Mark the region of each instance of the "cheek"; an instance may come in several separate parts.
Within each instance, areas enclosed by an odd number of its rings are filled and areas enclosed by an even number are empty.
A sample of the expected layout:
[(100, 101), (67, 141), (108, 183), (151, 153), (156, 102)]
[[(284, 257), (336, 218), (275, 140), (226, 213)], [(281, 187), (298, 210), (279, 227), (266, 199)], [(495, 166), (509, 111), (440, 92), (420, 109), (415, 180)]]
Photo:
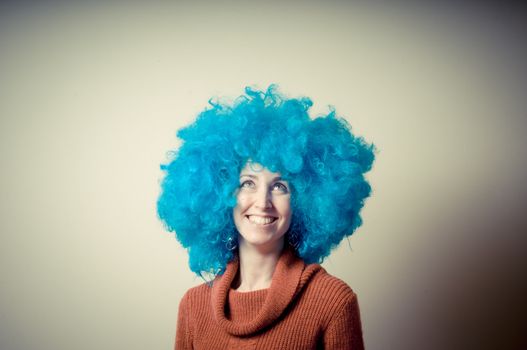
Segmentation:
[(276, 208), (280, 213), (282, 215), (285, 217), (290, 218), (292, 214), (292, 210), (289, 199), (284, 199), (276, 203)]
[(249, 204), (249, 200), (247, 196), (242, 194), (239, 194), (237, 197), (237, 203), (235, 207), (234, 208), (234, 212), (235, 214), (240, 213), (247, 209), (247, 208)]
[(242, 225), (243, 220), (243, 216), (242, 211), (239, 206), (238, 204), (237, 206), (233, 208), (233, 218), (234, 224), (238, 230), (240, 229), (240, 225)]
[(289, 229), (291, 224), (292, 218), (292, 208), (290, 207), (290, 203), (288, 202), (283, 205), (280, 210), (280, 214), (283, 215), (284, 219), (283, 226), (284, 233)]

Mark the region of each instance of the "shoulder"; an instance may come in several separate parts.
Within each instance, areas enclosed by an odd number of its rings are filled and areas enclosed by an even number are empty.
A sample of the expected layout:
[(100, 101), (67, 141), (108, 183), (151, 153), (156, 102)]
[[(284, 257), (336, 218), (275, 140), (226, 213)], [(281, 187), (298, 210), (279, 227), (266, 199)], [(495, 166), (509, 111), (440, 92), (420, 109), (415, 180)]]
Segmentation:
[(314, 300), (320, 308), (319, 310), (322, 321), (323, 328), (326, 329), (332, 324), (360, 324), (360, 313), (356, 294), (348, 284), (339, 278), (328, 273), (322, 266), (319, 271), (310, 282), (306, 291), (309, 299)]
[(316, 300), (317, 304), (321, 305), (325, 305), (324, 309), (329, 315), (333, 315), (343, 309), (347, 309), (352, 305), (357, 304), (357, 296), (351, 287), (345, 282), (339, 278), (328, 273), (324, 268), (320, 267), (319, 271), (315, 274), (306, 287), (306, 297)]
[(186, 291), (182, 298), (180, 302), (180, 306), (183, 305), (189, 307), (193, 304), (201, 303), (199, 301), (210, 299), (211, 287), (209, 283), (203, 283), (199, 285), (191, 288)]
[(310, 288), (317, 291), (320, 295), (330, 297), (340, 301), (346, 301), (351, 300), (356, 298), (356, 295), (351, 287), (345, 282), (339, 278), (332, 275), (328, 273), (325, 269), (321, 267), (310, 283)]

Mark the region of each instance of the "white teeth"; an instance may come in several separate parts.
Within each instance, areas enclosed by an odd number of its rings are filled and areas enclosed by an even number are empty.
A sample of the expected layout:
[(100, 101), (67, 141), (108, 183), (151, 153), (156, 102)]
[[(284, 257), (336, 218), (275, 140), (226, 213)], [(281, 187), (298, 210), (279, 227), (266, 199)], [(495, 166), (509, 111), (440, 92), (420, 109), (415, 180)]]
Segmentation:
[(276, 218), (272, 217), (266, 217), (250, 215), (249, 217), (248, 215), (248, 219), (253, 223), (261, 225), (269, 224), (276, 220)]

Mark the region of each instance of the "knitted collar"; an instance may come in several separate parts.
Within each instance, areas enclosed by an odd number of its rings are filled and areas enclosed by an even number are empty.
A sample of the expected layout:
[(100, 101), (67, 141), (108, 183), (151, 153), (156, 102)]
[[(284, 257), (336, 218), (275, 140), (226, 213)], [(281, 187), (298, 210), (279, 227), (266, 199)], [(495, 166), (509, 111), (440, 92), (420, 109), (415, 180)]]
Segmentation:
[(322, 268), (319, 264), (314, 264), (306, 265), (302, 259), (298, 258), (291, 249), (286, 248), (282, 253), (277, 263), (273, 278), (264, 303), (262, 307), (255, 318), (247, 322), (237, 323), (230, 320), (225, 316), (226, 305), (230, 288), (238, 270), (239, 266), (239, 262), (236, 258), (228, 264), (223, 275), (216, 278), (213, 283), (211, 299), (214, 316), (217, 322), (227, 333), (238, 336), (245, 336), (256, 332), (270, 325), (279, 318), (286, 308), (296, 297), (311, 277)]

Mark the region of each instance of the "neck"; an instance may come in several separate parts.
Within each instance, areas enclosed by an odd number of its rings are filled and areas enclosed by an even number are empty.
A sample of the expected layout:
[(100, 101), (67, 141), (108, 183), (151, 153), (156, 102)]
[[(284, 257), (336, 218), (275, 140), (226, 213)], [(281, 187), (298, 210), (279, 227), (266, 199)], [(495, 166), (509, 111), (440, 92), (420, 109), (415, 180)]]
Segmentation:
[(244, 292), (265, 289), (270, 287), (273, 275), (279, 258), (283, 248), (283, 241), (274, 249), (263, 250), (262, 248), (252, 246), (243, 241), (242, 239), (239, 246), (239, 271), (233, 284), (233, 287), (240, 292)]

